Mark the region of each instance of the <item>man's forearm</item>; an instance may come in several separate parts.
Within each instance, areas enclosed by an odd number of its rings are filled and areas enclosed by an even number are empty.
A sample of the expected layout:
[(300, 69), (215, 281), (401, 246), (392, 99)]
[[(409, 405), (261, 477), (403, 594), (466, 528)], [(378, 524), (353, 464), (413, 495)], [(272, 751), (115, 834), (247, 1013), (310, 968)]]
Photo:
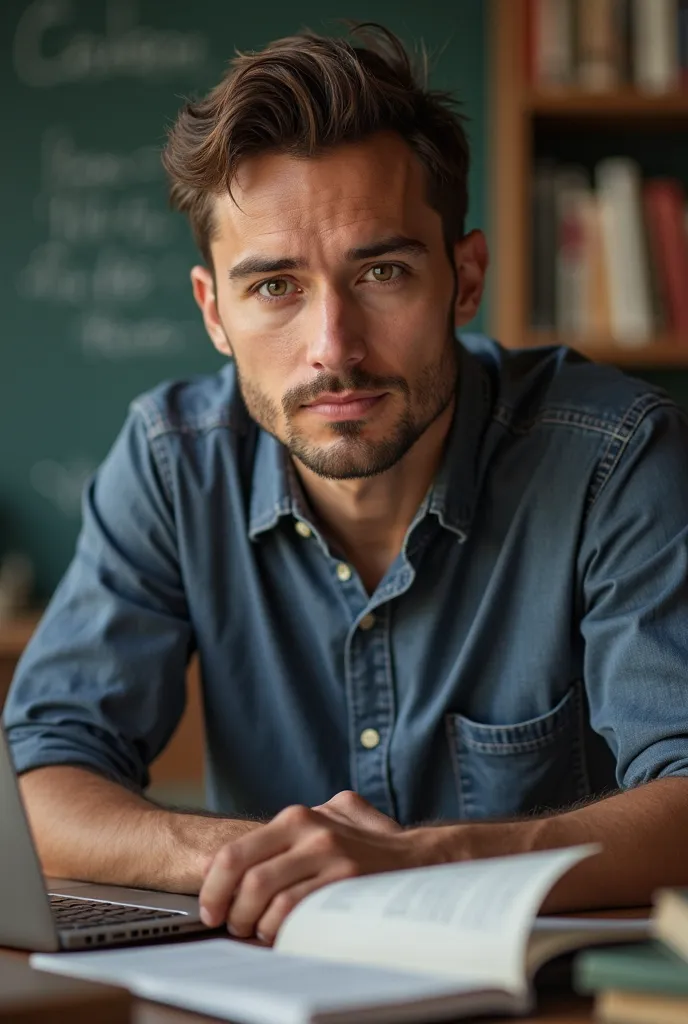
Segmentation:
[(602, 852), (576, 866), (552, 890), (543, 909), (549, 912), (649, 904), (655, 888), (666, 885), (688, 885), (688, 864), (685, 853), (688, 836), (688, 778), (666, 778), (557, 815), (509, 822), (480, 822), (420, 829), (419, 842), (428, 843), (429, 857), (447, 861), (496, 856), (591, 843), (601, 843)]
[(255, 822), (245, 822), (166, 810), (88, 770), (66, 766), (49, 766), (26, 773), (20, 779), (21, 790), (45, 874), (94, 881), (191, 893), (199, 892), (205, 869), (217, 850), (228, 841), (257, 826)]

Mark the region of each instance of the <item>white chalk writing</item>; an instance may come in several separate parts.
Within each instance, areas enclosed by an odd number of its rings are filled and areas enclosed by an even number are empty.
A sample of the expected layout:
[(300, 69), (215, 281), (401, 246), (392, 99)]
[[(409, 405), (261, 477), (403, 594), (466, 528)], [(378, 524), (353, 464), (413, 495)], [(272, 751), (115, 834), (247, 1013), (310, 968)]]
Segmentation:
[[(181, 226), (163, 206), (159, 152), (153, 147), (142, 147), (130, 152), (102, 152), (78, 146), (67, 128), (57, 125), (47, 130), (41, 144), (40, 192), (33, 202), (34, 219), (46, 227), (47, 239), (33, 248), (16, 280), (18, 292), (24, 299), (53, 303), (81, 312), (72, 324), (72, 335), (82, 352), (108, 359), (163, 355), (182, 351), (188, 331), (163, 317), (143, 315), (137, 306), (159, 290), (179, 289), (189, 270), (170, 247)], [(127, 307), (126, 318), (117, 311)]]
[(43, 189), (47, 191), (93, 189), (116, 189), (138, 184), (153, 182), (161, 178), (160, 151), (154, 146), (139, 147), (131, 153), (101, 152), (77, 148), (69, 132), (60, 126), (53, 126), (43, 135), (41, 147), (41, 177)]
[(147, 318), (134, 321), (126, 320), (99, 312), (85, 315), (80, 322), (80, 344), (85, 353), (112, 359), (165, 355), (179, 353), (185, 346), (185, 325), (170, 321), (163, 318)]
[[(101, 33), (79, 29), (75, 24), (76, 6), (73, 0), (35, 0), (27, 6), (18, 22), (13, 41), (13, 58), (15, 71), (21, 82), (35, 88), (49, 88), (68, 83), (106, 80), (121, 77), (145, 79), (161, 79), (182, 73), (193, 73), (201, 70), (208, 56), (207, 39), (201, 33), (152, 28), (138, 23), (138, 8), (134, 0), (111, 0), (107, 3), (104, 29)], [(72, 30), (64, 42), (65, 30)], [(62, 45), (55, 46), (56, 38)]]

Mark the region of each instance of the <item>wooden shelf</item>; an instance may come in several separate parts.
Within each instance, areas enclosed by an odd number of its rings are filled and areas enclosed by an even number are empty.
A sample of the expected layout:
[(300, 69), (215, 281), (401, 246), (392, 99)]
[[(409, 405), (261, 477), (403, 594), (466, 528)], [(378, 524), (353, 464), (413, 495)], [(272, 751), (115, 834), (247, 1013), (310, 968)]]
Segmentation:
[[(490, 222), (488, 226), (496, 285), (492, 290), (488, 331), (507, 347), (567, 344), (594, 360), (630, 368), (672, 368), (688, 370), (688, 337), (659, 332), (642, 347), (621, 346), (608, 337), (560, 337), (554, 332), (529, 329), (532, 288), (532, 187), (536, 157), (551, 152), (555, 158), (561, 149), (559, 136), (564, 136), (572, 129), (584, 129), (594, 140), (594, 152), (604, 153), (608, 147), (600, 145), (600, 137), (608, 128), (617, 130), (671, 133), (671, 147), (679, 163), (680, 144), (688, 128), (688, 89), (656, 94), (640, 91), (629, 86), (607, 92), (561, 87), (534, 87), (529, 83), (527, 62), (528, 0), (491, 0), (489, 23), (491, 31), (491, 87)], [(610, 134), (608, 153), (619, 155), (619, 142)]]
[(652, 94), (629, 90), (596, 93), (582, 90), (552, 90), (526, 90), (523, 96), (523, 111), (536, 116), (576, 117), (623, 118), (688, 118), (688, 91), (660, 94)]
[(553, 332), (533, 329), (527, 332), (523, 343), (527, 346), (552, 345), (563, 344), (569, 346), (594, 361), (616, 365), (622, 367), (645, 368), (668, 368), (688, 369), (688, 338), (669, 335), (662, 335), (652, 339), (642, 346), (634, 347), (621, 345), (610, 339), (582, 339), (560, 336)]

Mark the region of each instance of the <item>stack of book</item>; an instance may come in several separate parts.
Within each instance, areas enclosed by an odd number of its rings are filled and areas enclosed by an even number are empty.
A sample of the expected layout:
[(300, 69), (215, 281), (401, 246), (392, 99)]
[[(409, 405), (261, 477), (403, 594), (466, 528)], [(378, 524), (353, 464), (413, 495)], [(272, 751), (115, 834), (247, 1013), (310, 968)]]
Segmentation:
[(591, 177), (584, 169), (542, 160), (536, 165), (532, 189), (532, 266), (531, 327), (560, 333), (565, 340), (612, 341), (629, 346), (645, 346), (662, 331), (688, 344), (688, 225), (685, 194), (681, 181), (671, 178), (643, 179), (639, 165), (631, 158), (615, 157), (600, 161)]
[(626, 86), (650, 93), (664, 93), (688, 86), (688, 3), (684, 0), (527, 0), (526, 58), (529, 81), (535, 87), (546, 88), (561, 86), (597, 91), (613, 90)]
[(578, 955), (574, 964), (574, 984), (579, 992), (596, 995), (595, 1014), (598, 1019), (616, 1024), (685, 1024), (688, 1020), (688, 890), (669, 889), (658, 892), (651, 924), (655, 940), (630, 946), (591, 950)]

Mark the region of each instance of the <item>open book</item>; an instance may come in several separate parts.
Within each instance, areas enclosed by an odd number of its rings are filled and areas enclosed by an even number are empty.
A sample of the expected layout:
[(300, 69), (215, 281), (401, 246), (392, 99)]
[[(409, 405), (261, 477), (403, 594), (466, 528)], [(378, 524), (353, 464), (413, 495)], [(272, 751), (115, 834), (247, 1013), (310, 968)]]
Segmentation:
[(643, 938), (648, 934), (647, 922), (534, 917), (553, 883), (575, 864), (598, 850), (589, 846), (478, 861), (450, 864), (349, 879), (322, 888), (302, 901), (285, 920), (272, 950), (222, 938), (120, 950), (33, 955), (30, 963), (36, 968), (123, 985), (140, 996), (246, 1024), (329, 1024), (428, 1021), (483, 1013), (526, 1012), (532, 1005), (531, 977), (538, 966), (562, 952), (594, 943)]

